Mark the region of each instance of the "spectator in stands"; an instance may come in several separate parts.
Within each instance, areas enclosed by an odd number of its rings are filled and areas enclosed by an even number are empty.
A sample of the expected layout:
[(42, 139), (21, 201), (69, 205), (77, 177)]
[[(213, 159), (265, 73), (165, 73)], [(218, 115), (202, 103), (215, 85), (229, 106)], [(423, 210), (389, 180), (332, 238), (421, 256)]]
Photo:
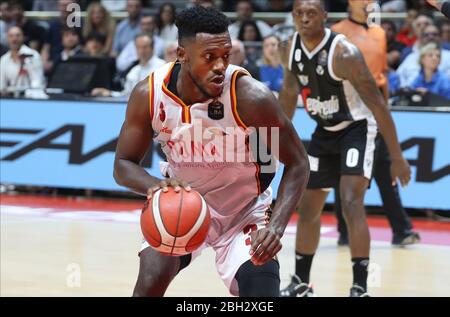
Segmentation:
[(128, 96), (137, 83), (145, 78), (153, 71), (157, 68), (167, 63), (153, 54), (153, 38), (146, 34), (139, 34), (135, 40), (136, 49), (139, 61), (139, 64), (133, 67), (127, 75), (123, 91), (119, 92), (112, 91), (104, 88), (97, 88), (93, 89), (92, 94), (94, 96), (110, 96), (114, 97), (123, 96)]
[(11, 13), (9, 8), (9, 4), (7, 0), (4, 0), (0, 1), (0, 11), (1, 15), (0, 22), (0, 42), (3, 46), (7, 46), (7, 31), (12, 25)]
[(425, 29), (429, 26), (434, 24), (433, 20), (429, 17), (425, 15), (421, 14), (414, 20), (413, 25), (413, 29), (415, 33), (417, 41), (411, 46), (406, 47), (402, 52), (401, 61), (402, 63), (408, 55), (413, 51), (419, 52), (420, 48), (425, 44), (426, 39), (424, 36)]
[(252, 61), (258, 60), (261, 56), (261, 46), (263, 38), (257, 26), (256, 22), (252, 20), (249, 20), (242, 23), (238, 35), (238, 39), (244, 43), (247, 58)]
[(396, 70), (400, 64), (401, 54), (406, 45), (396, 40), (396, 36), (397, 32), (395, 22), (388, 20), (382, 20), (381, 26), (384, 30), (386, 34), (387, 42), (387, 57), (388, 65), (390, 69)]
[(86, 37), (91, 33), (95, 31), (95, 32), (104, 34), (106, 36), (105, 53), (109, 54), (111, 52), (112, 46), (115, 30), (115, 23), (110, 14), (102, 4), (98, 2), (92, 2), (88, 7), (87, 12), (87, 16), (86, 21), (83, 28), (83, 36)]
[[(417, 48), (411, 53), (407, 57), (397, 70), (397, 74), (399, 75), (401, 88), (410, 87), (414, 79), (419, 75), (421, 67), (419, 63), (420, 56), (420, 52)], [(441, 41), (439, 30), (436, 26), (430, 25), (425, 29), (424, 34), (428, 34), (423, 36), (422, 44), (420, 48), (431, 42), (435, 42), (440, 43)], [(445, 49), (441, 49), (441, 62), (439, 66), (439, 70), (450, 77), (450, 51)]]
[(411, 88), (419, 91), (424, 94), (430, 92), (444, 97), (450, 100), (450, 77), (438, 70), (438, 68), (441, 61), (441, 50), (437, 43), (430, 43), (421, 48), (420, 53), (420, 60), (421, 70), (419, 75), (413, 81)]
[(157, 20), (157, 24), (159, 35), (165, 42), (172, 41), (176, 41), (178, 38), (178, 30), (175, 24), (175, 20), (176, 12), (175, 6), (171, 3), (164, 3), (160, 8)]
[(441, 43), (441, 48), (446, 50), (450, 50), (450, 46), (445, 42), (442, 39), (441, 29), (440, 29), (435, 25), (430, 25), (424, 30), (423, 37), (424, 37), (423, 42), (423, 46), (431, 42), (435, 42), (437, 41)]
[(85, 46), (84, 50), (85, 54), (89, 57), (104, 57), (106, 56), (105, 49), (106, 41), (106, 37), (104, 33), (91, 32), (85, 39)]
[(441, 35), (442, 43), (444, 43), (444, 45), (450, 45), (450, 22), (449, 20), (445, 20), (441, 25), (440, 30), (441, 31)]
[(1, 15), (0, 19), (4, 21), (8, 26), (8, 27), (13, 26), (12, 21), (12, 17), (10, 9), (10, 3), (9, 5), (10, 0), (0, 0), (0, 11)]
[[(151, 15), (142, 15), (140, 21), (140, 29), (142, 34), (147, 34), (153, 38), (153, 45), (155, 54), (159, 57), (163, 57), (164, 51), (165, 43), (156, 33), (156, 24), (155, 17)], [(119, 55), (116, 60), (116, 67), (119, 72), (123, 72), (129, 68), (132, 64), (138, 60), (135, 43), (131, 40), (125, 47)]]
[(13, 24), (21, 28), (23, 32), (24, 36), (24, 44), (33, 49), (39, 51), (41, 49), (45, 39), (46, 29), (33, 20), (25, 17), (23, 3), (20, 1), (15, 0), (10, 2), (9, 7), (11, 14)]
[(134, 39), (136, 35), (140, 33), (140, 27), (139, 23), (142, 10), (142, 4), (141, 0), (127, 0), (127, 6), (128, 18), (120, 22), (117, 26), (113, 42), (112, 55), (117, 56), (124, 48), (128, 43)]
[(270, 35), (263, 40), (263, 55), (261, 59), (258, 63), (260, 79), (259, 80), (265, 84), (268, 88), (275, 92), (279, 92), (281, 89), (283, 81), (283, 68), (278, 50), (279, 40), (276, 36)]
[(66, 27), (62, 33), (62, 42), (63, 50), (60, 55), (60, 59), (56, 60), (56, 64), (61, 61), (65, 61), (72, 57), (77, 56), (83, 55), (83, 51), (82, 49), (80, 36), (78, 32), (72, 28)]
[(43, 68), (41, 58), (38, 52), (30, 48), (24, 44), (24, 36), (22, 30), (18, 27), (11, 27), (8, 31), (7, 36), (9, 51), (0, 58), (0, 94), (3, 95), (10, 93), (12, 91), (23, 91), (29, 88), (44, 88), (45, 84), (43, 74)]
[(402, 27), (398, 33), (397, 36), (397, 40), (407, 46), (413, 46), (417, 39), (417, 37), (414, 31), (413, 24), (418, 15), (418, 11), (414, 9), (409, 9), (407, 13), (407, 18), (406, 18)]
[(252, 62), (247, 59), (245, 49), (243, 44), (240, 40), (236, 39), (232, 39), (232, 48), (229, 61), (230, 63), (231, 64), (243, 67), (244, 68), (251, 74), (253, 78), (259, 80), (259, 70), (257, 66)]
[[(229, 31), (231, 39), (238, 39), (239, 35), (243, 23), (247, 21), (253, 20), (253, 9), (252, 2), (248, 0), (239, 0), (236, 6), (237, 21), (233, 23), (229, 26)], [(272, 28), (266, 23), (260, 20), (256, 20), (255, 22), (258, 30), (262, 37), (266, 37), (272, 33)]]
[(399, 77), (397, 73), (391, 69), (388, 72), (389, 94), (391, 97), (396, 95), (399, 92), (400, 88), (400, 81)]
[(167, 43), (164, 52), (164, 60), (167, 62), (173, 62), (177, 60), (177, 56), (178, 42), (174, 41)]
[[(62, 43), (62, 30), (69, 25), (67, 25), (67, 21), (70, 11), (67, 11), (67, 7), (72, 3), (74, 3), (74, 0), (59, 0), (58, 2), (59, 18), (53, 20), (49, 22), (49, 27), (45, 41), (41, 51), (41, 56), (43, 63), (44, 68), (44, 72), (48, 74), (52, 70), (54, 63), (58, 60), (62, 50), (63, 50)], [(74, 29), (78, 31), (81, 35), (81, 25), (79, 26), (75, 26)]]

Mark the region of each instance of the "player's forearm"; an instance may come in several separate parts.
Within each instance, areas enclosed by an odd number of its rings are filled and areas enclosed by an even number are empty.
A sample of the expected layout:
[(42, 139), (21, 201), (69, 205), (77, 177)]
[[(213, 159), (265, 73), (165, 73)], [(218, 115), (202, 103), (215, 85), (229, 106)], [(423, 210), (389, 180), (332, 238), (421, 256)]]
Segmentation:
[(283, 176), (278, 191), (276, 203), (273, 210), (269, 226), (269, 228), (273, 228), (276, 233), (281, 236), (283, 235), (288, 222), (296, 208), (298, 203), (306, 189), (306, 187), (309, 177), (309, 163), (305, 154), (305, 158), (296, 164), (291, 166), (285, 166)]
[(115, 163), (114, 168), (114, 178), (117, 184), (121, 186), (125, 187), (138, 194), (143, 195), (147, 195), (147, 190), (155, 185), (162, 180), (150, 175), (139, 165), (133, 162), (126, 160), (122, 159), (118, 159)]
[(379, 107), (373, 112), (378, 125), (378, 128), (385, 141), (389, 151), (390, 156), (392, 160), (398, 159), (402, 157), (402, 151), (399, 143), (395, 125), (389, 110), (384, 106), (383, 107)]
[[(389, 84), (387, 80), (386, 79), (386, 83), (382, 86), (381, 87), (381, 91), (383, 95), (384, 99), (386, 103), (387, 104), (388, 104), (389, 98)], [(387, 74), (386, 75), (387, 77)]]
[(292, 119), (295, 113), (297, 102), (298, 95), (297, 94), (293, 94), (288, 88), (283, 87), (281, 91), (280, 90), (279, 99), (280, 103), (282, 106), (284, 111), (290, 120), (291, 119)]
[(281, 105), (288, 118), (291, 119), (293, 118), (297, 106), (298, 94), (299, 93), (297, 84), (294, 82), (291, 74), (286, 74), (290, 70), (284, 69), (285, 74), (284, 79), (284, 82), (278, 98)]

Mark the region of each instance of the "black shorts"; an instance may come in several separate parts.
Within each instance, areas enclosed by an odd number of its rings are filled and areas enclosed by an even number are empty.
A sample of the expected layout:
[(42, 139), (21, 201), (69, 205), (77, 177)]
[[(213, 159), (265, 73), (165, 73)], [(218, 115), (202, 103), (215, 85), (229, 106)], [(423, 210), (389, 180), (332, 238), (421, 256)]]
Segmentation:
[(328, 131), (323, 128), (318, 126), (313, 134), (308, 149), (308, 153), (311, 171), (307, 189), (322, 189), (334, 188), (338, 186), (341, 175), (360, 175), (370, 180), (372, 176), (377, 128), (375, 120), (365, 120), (353, 122), (346, 128), (340, 131), (334, 132)]

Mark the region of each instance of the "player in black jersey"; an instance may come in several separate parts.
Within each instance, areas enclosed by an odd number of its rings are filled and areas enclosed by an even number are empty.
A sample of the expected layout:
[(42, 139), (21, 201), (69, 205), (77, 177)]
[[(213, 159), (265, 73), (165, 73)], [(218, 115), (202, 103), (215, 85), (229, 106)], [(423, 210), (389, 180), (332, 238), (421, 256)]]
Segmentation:
[(398, 180), (404, 187), (410, 180), (411, 171), (408, 163), (403, 157), (392, 118), (383, 98), (359, 50), (341, 35), (332, 32), (325, 27), (327, 15), (323, 2), (319, 0), (295, 0), (293, 7), (293, 17), (298, 31), (288, 43), (280, 45), (281, 53), (285, 70), (284, 83), (279, 98), (287, 114), (292, 118), (295, 111), (298, 95), (301, 94), (306, 111), (318, 123), (308, 150), (311, 172), (307, 190), (300, 202), (298, 208), (300, 215), (297, 228), (296, 251), (296, 269), (290, 285), (281, 292), (281, 296), (312, 296), (313, 292), (309, 282), (309, 277), (312, 261), (318, 245), (320, 236), (320, 215), (330, 188), (340, 187), (342, 206), (349, 231), (349, 238), (353, 268), (353, 284), (350, 290), (350, 296), (362, 297), (367, 296), (367, 281), (370, 247), (370, 236), (364, 209), (364, 196), (371, 178), (377, 125), (387, 144), (392, 161), (391, 173), (393, 184)]

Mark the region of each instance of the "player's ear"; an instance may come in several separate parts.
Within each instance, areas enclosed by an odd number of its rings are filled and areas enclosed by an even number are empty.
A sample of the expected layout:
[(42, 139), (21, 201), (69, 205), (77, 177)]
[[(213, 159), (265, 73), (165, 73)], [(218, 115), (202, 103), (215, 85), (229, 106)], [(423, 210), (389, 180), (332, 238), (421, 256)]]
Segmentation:
[(182, 64), (187, 62), (187, 56), (185, 48), (181, 46), (178, 46), (177, 51), (177, 57), (178, 61)]

